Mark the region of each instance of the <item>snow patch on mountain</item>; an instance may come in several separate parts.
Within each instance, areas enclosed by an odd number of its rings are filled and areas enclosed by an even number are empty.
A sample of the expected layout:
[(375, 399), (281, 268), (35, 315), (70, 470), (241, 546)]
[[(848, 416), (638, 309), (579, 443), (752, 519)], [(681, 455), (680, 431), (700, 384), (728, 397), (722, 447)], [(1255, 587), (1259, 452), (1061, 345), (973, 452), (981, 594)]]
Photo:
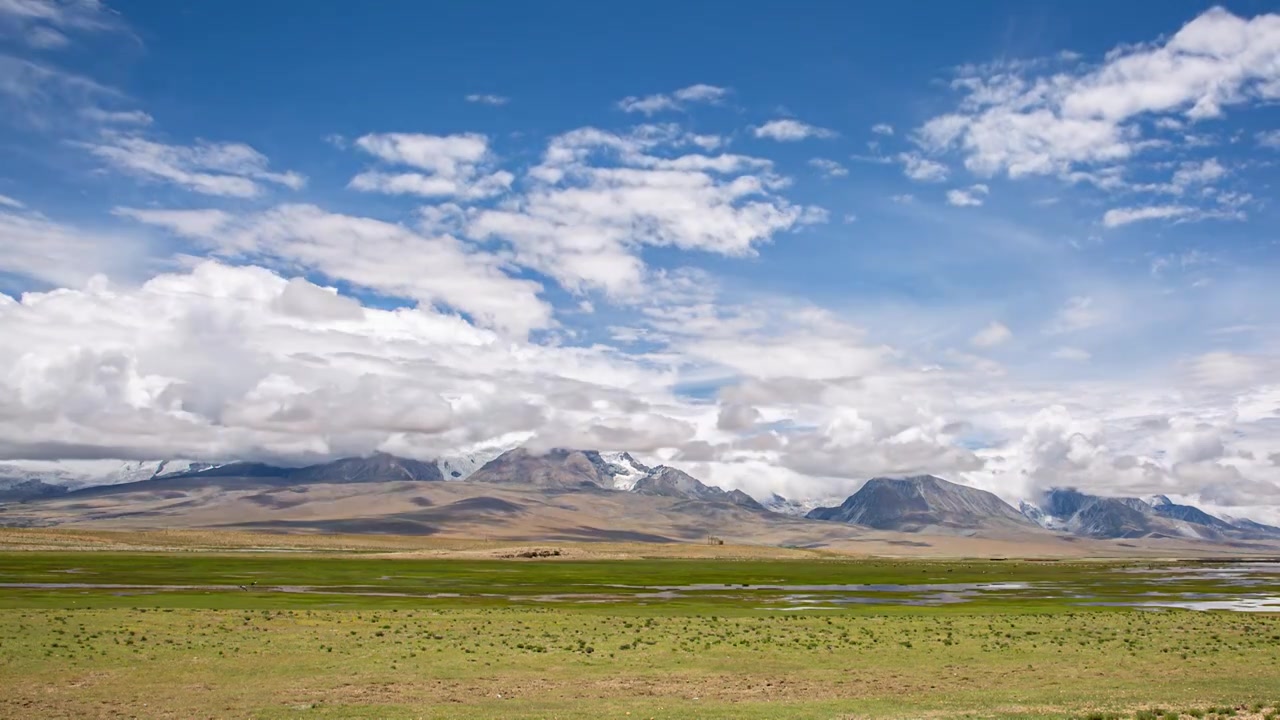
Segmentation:
[(217, 464), (185, 459), (134, 461), (109, 460), (7, 461), (0, 464), (0, 482), (9, 481), (35, 480), (72, 489), (94, 486), (113, 485), (141, 481), (159, 477), (214, 468)]
[(470, 453), (440, 458), (437, 462), (440, 471), (445, 480), (464, 480), (485, 464), (497, 456), (484, 453)]
[(637, 482), (651, 473), (653, 469), (636, 460), (627, 452), (601, 452), (600, 457), (605, 462), (607, 471), (612, 473), (612, 484), (614, 489), (629, 491), (633, 490)]
[(816, 508), (820, 507), (840, 505), (844, 501), (843, 497), (814, 498), (799, 500), (789, 499), (777, 493), (773, 493), (760, 504), (765, 508), (773, 512), (792, 516), (803, 517)]

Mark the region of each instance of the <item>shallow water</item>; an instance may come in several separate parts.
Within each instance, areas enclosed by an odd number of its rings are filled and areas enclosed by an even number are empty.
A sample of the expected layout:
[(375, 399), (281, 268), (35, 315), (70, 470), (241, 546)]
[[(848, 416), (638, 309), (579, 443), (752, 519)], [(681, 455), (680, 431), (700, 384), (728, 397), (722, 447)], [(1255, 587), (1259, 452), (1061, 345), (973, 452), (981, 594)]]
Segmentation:
[[(72, 582), (0, 583), (0, 590), (105, 591), (113, 594), (200, 593), (284, 593), (347, 597), (351, 596), (498, 601), (526, 604), (569, 604), (703, 602), (748, 603), (765, 609), (791, 611), (834, 610), (856, 606), (938, 606), (971, 603), (1033, 603), (1058, 601), (1077, 607), (1127, 607), (1158, 611), (1169, 609), (1241, 612), (1280, 612), (1280, 562), (1248, 562), (1244, 563), (1157, 565), (1103, 569), (1095, 573), (1065, 573), (1060, 580), (949, 583), (934, 577), (923, 583), (882, 584), (745, 584), (703, 583), (680, 585), (570, 585), (554, 593), (520, 591), (518, 586), (495, 581), (487, 592), (443, 592), (424, 578), (421, 585), (352, 584), (339, 586), (225, 584), (140, 584)], [(73, 568), (54, 572), (77, 574), (84, 570)]]

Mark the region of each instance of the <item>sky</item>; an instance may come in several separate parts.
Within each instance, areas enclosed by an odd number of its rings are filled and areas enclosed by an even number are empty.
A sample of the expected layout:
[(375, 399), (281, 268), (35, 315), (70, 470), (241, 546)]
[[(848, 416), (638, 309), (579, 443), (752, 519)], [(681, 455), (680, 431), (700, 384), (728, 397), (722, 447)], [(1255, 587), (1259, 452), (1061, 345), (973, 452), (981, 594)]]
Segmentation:
[(931, 473), (1018, 500), (1059, 485), (1110, 495), (1166, 495), (1230, 515), (1280, 522), (1280, 246), (1280, 12), (1274, 3), (781, 3), (311, 3), (303, 15), (290, 3), (0, 0), (0, 460), (253, 459), (295, 464), (379, 451), (426, 459), (523, 446), (626, 450), (724, 487), (801, 499), (844, 497), (871, 476)]

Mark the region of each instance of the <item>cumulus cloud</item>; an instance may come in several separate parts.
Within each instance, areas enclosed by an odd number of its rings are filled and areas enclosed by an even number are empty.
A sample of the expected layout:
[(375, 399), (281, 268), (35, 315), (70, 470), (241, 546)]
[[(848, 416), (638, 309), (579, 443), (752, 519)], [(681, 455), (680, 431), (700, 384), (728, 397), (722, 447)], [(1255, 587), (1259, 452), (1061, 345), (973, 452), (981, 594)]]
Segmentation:
[(792, 204), (774, 192), (784, 184), (765, 159), (733, 154), (705, 155), (681, 150), (693, 141), (670, 126), (642, 126), (627, 134), (619, 134), (585, 127), (551, 139), (541, 163), (527, 172), (527, 189), (505, 206), (480, 210), (468, 221), (465, 234), (478, 240), (501, 239), (513, 246), (515, 261), (550, 276), (571, 290), (600, 289), (619, 300), (640, 292), (646, 269), (637, 252), (641, 246), (664, 246), (738, 256), (753, 254), (755, 245), (769, 240), (773, 235), (822, 218), (816, 209)]
[(1264, 147), (1275, 149), (1280, 149), (1280, 129), (1275, 130), (1265, 131), (1257, 133), (1256, 138), (1258, 144)]
[(970, 344), (979, 348), (989, 348), (1003, 344), (1012, 339), (1014, 333), (1005, 325), (997, 321), (993, 321), (970, 338)]
[[(380, 309), (307, 280), (263, 269), (208, 262), (157, 277), (134, 289), (98, 286), (0, 299), (0, 329), (9, 340), (0, 351), (0, 457), (243, 457), (300, 461), (379, 449), (428, 458), (479, 445), (627, 449), (672, 459), (702, 479), (764, 495), (776, 491), (800, 498), (845, 496), (869, 476), (929, 472), (994, 491), (1013, 501), (1054, 485), (1075, 485), (1094, 492), (1202, 497), (1256, 516), (1276, 478), (1268, 457), (1280, 406), (1280, 363), (1266, 356), (1219, 353), (1195, 357), (1179, 382), (1044, 385), (959, 364), (929, 365), (827, 311), (773, 300), (754, 305), (726, 305), (694, 277), (656, 290), (666, 300), (650, 305), (631, 333), (662, 349), (650, 354), (625, 353), (603, 345), (573, 347), (511, 338), (430, 306)], [(720, 388), (709, 402), (680, 396), (675, 389), (692, 377)], [(1065, 323), (1087, 327), (1092, 303), (1078, 297), (1065, 306)], [(979, 347), (1008, 341), (995, 322), (974, 338)], [(245, 247), (237, 217), (214, 234)], [(1213, 484), (1230, 474), (1239, 480), (1229, 494)]]
[[(1227, 303), (1232, 321), (1244, 317), (1240, 289), (1197, 288), (1195, 302), (1162, 294), (1159, 313), (1178, 340), (1123, 380), (1069, 380), (1113, 332), (1135, 353), (1152, 344), (1105, 289), (1087, 283), (1063, 304), (1019, 303), (1017, 321), (1046, 343), (1015, 342), (993, 307), (928, 314), (871, 306), (867, 314), (892, 317), (867, 325), (796, 300), (719, 287), (713, 274), (679, 266), (677, 249), (743, 258), (792, 231), (826, 219), (826, 212), (788, 197), (789, 182), (766, 157), (729, 152), (730, 138), (657, 124), (612, 131), (587, 127), (553, 136), (531, 166), (506, 166), (484, 134), (378, 133), (331, 142), (369, 162), (349, 183), (353, 190), (428, 198), (399, 223), (307, 204), (221, 203), (215, 208), (117, 207), (141, 237), (174, 236), (157, 249), (128, 234), (55, 221), (0, 197), (0, 275), (23, 294), (0, 296), (0, 457), (231, 458), (303, 461), (382, 450), (426, 458), (479, 447), (574, 446), (647, 452), (724, 486), (803, 498), (845, 496), (869, 476), (932, 472), (1018, 500), (1051, 485), (1073, 485), (1110, 495), (1160, 492), (1250, 512), (1275, 503), (1280, 365), (1271, 347), (1238, 334), (1213, 336), (1230, 351), (1192, 344), (1199, 332), (1162, 305)], [(1162, 158), (1148, 186), (1139, 185), (1126, 159), (1191, 136), (1198, 100), (1126, 114), (1067, 100), (1119, 61), (1170, 48), (1173, 41), (1119, 48), (1097, 67), (1018, 63), (965, 69), (957, 81), (961, 106), (915, 134), (916, 151), (854, 158), (902, 166), (912, 179), (941, 181), (961, 162), (979, 174), (1054, 174), (1115, 193), (1166, 193), (1194, 219), (1261, 204), (1232, 184), (1249, 166), (1231, 155)], [(88, 144), (110, 168), (224, 198), (262, 197), (269, 185), (302, 186), (302, 176), (275, 172), (254, 149), (234, 143), (162, 144), (143, 132), (151, 117), (117, 91), (43, 65), (0, 59), (0, 102), (47, 123), (114, 127)], [(641, 115), (727, 101), (724, 88), (697, 84), (671, 93), (627, 100), (624, 108)], [(1215, 35), (1237, 32), (1229, 20), (1201, 38), (1213, 51), (1177, 50), (1173, 56), (1221, 81), (1224, 58), (1240, 56)], [(1222, 113), (1268, 92), (1259, 80), (1209, 86)], [(835, 135), (795, 120), (774, 120), (751, 134), (780, 141)], [(1254, 19), (1237, 41), (1255, 47), (1272, 26)], [(956, 182), (961, 205), (981, 202), (987, 186)], [(816, 157), (810, 167), (838, 178), (844, 165)], [(1117, 213), (1167, 204), (1127, 198)], [(1269, 71), (1251, 55), (1245, 77)], [(577, 297), (543, 289), (552, 280)], [(877, 124), (873, 138), (894, 134)]]
[(917, 153), (902, 153), (897, 156), (898, 161), (902, 163), (904, 174), (910, 179), (922, 182), (939, 182), (945, 180), (949, 174), (948, 168), (943, 164), (926, 158)]
[(845, 177), (849, 175), (848, 168), (833, 160), (825, 158), (813, 158), (808, 161), (808, 164), (821, 172), (823, 176), (828, 178)]
[(1126, 160), (1149, 146), (1138, 118), (1178, 116), (1192, 122), (1220, 116), (1231, 106), (1280, 99), (1280, 15), (1267, 14), (1245, 19), (1218, 7), (1201, 14), (1163, 42), (1118, 47), (1100, 65), (1083, 68), (1072, 60), (1052, 74), (1043, 71), (1051, 64), (1028, 62), (964, 67), (951, 85), (964, 96), (956, 111), (930, 119), (917, 133), (922, 144), (935, 151), (958, 149), (970, 171), (987, 176), (1003, 173), (1015, 178), (1030, 175), (1065, 174), (1076, 168)]
[(948, 190), (946, 196), (948, 204), (959, 207), (976, 207), (982, 205), (986, 196), (989, 194), (989, 188), (984, 184), (975, 184), (966, 189), (954, 189)]
[(409, 194), (425, 197), (456, 198), (472, 200), (490, 197), (507, 191), (515, 178), (509, 171), (491, 169), (495, 159), (490, 151), (487, 136), (472, 133), (443, 136), (411, 133), (366, 134), (355, 141), (356, 147), (390, 165), (408, 166), (426, 172), (390, 172), (371, 170), (356, 175), (349, 183), (350, 188), (361, 191), (391, 194)]
[(750, 405), (738, 404), (729, 404), (721, 406), (717, 420), (717, 429), (731, 431), (742, 431), (752, 428), (761, 418), (759, 411)]
[(836, 137), (837, 133), (831, 130), (815, 126), (793, 119), (778, 119), (767, 122), (762, 125), (751, 128), (753, 135), (757, 138), (771, 139), (782, 142), (794, 142), (811, 138), (828, 139)]
[(181, 211), (117, 210), (119, 214), (201, 241), (212, 254), (230, 259), (246, 258), (269, 261), (285, 267), (306, 266), (330, 278), (387, 295), (455, 309), (473, 317), (479, 324), (520, 334), (551, 324), (551, 309), (538, 295), (541, 285), (506, 275), (500, 257), (473, 249), (449, 235), (426, 236), (406, 227), (370, 218), (331, 213), (311, 205), (283, 205), (263, 212), (234, 215), (206, 210)]
[(695, 84), (678, 90), (671, 94), (657, 94), (646, 96), (628, 96), (617, 103), (618, 108), (629, 113), (639, 113), (649, 116), (661, 112), (681, 110), (691, 103), (717, 104), (726, 99), (730, 92), (727, 88), (705, 84)]
[(885, 136), (890, 136), (894, 135), (894, 130), (893, 126), (886, 123), (880, 123), (872, 126), (871, 130), (873, 133)]
[(244, 198), (256, 197), (262, 193), (260, 182), (268, 182), (296, 190), (306, 185), (306, 177), (296, 172), (276, 172), (268, 170), (268, 159), (252, 147), (241, 143), (214, 143), (201, 141), (189, 146), (164, 144), (139, 137), (108, 132), (99, 141), (82, 144), (85, 149), (118, 171), (149, 181), (170, 183), (200, 194)]
[(1190, 162), (1185, 164), (1173, 175), (1172, 184), (1181, 190), (1197, 185), (1207, 185), (1227, 175), (1227, 169), (1215, 158), (1210, 158), (1198, 163)]
[(0, 350), (0, 457), (172, 457), (305, 459), (391, 448), (426, 458), (496, 438), (535, 439), (556, 445), (591, 440), (648, 448), (679, 443), (689, 433), (688, 424), (652, 408), (648, 401), (666, 402), (663, 374), (602, 350), (551, 347), (515, 342), (430, 308), (372, 309), (299, 278), (288, 279), (264, 269), (205, 262), (185, 272), (157, 276), (136, 289), (91, 288), (27, 294), (19, 302), (0, 295), (0, 326), (8, 340)]

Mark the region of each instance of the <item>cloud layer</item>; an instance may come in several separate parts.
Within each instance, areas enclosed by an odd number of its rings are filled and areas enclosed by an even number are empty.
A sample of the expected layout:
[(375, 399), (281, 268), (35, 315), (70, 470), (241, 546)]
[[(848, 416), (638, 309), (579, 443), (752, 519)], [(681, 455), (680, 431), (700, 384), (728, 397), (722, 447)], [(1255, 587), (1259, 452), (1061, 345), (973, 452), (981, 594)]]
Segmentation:
[[(0, 176), (0, 459), (187, 457), (301, 462), (380, 450), (423, 458), (518, 444), (626, 449), (725, 486), (808, 499), (847, 495), (869, 476), (933, 472), (1016, 499), (1059, 484), (1110, 494), (1167, 494), (1228, 512), (1280, 522), (1280, 344), (1272, 309), (1274, 233), (1260, 229), (1278, 140), (1268, 127), (1226, 128), (1231, 113), (1264, 110), (1280, 97), (1280, 16), (1207, 11), (1162, 40), (1121, 46), (1094, 62), (1074, 54), (971, 65), (955, 70), (943, 113), (912, 127), (911, 117), (884, 107), (845, 128), (834, 113), (818, 127), (745, 90), (700, 83), (650, 95), (608, 91), (590, 122), (515, 131), (504, 124), (537, 100), (449, 90), (464, 123), (378, 121), (300, 143), (184, 137), (160, 110), (50, 59), (86, 37), (128, 36), (127, 26), (96, 3), (0, 3), (0, 27), (32, 55), (0, 58), (0, 94), (9, 127), (48, 141), (48, 167), (85, 175), (44, 184)], [(1230, 227), (1232, 236), (1195, 234), (1195, 227)]]

